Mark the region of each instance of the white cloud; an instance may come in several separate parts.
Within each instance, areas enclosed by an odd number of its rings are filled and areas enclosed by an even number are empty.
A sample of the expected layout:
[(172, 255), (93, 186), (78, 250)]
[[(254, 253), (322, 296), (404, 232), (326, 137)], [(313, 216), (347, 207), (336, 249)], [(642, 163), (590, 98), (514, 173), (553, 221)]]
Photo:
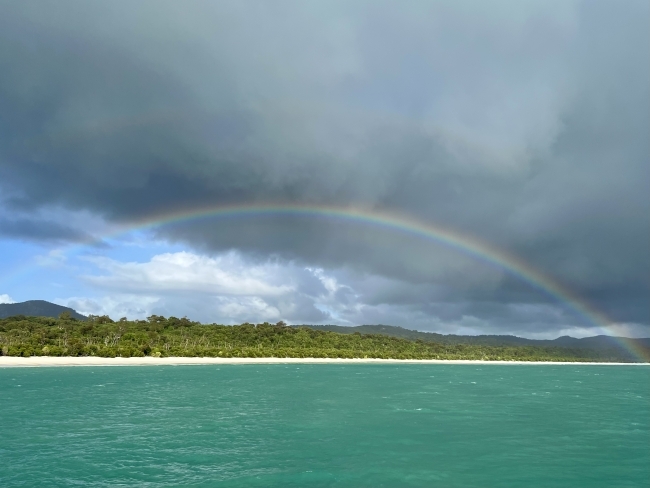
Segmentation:
[(59, 268), (66, 264), (67, 260), (67, 257), (63, 249), (51, 249), (47, 254), (43, 255), (35, 255), (35, 261), (38, 266), (49, 268)]
[(54, 301), (61, 305), (70, 307), (84, 315), (108, 315), (114, 319), (123, 317), (127, 317), (131, 319), (143, 319), (152, 314), (151, 309), (159, 302), (159, 298), (151, 296), (118, 294), (98, 298), (74, 297), (63, 299), (58, 299)]
[(182, 316), (206, 322), (234, 323), (284, 320), (290, 322), (320, 322), (328, 319), (328, 314), (315, 305), (319, 299), (330, 294), (322, 282), (332, 283), (325, 275), (316, 276), (312, 270), (289, 263), (281, 263), (270, 260), (260, 263), (247, 261), (239, 253), (229, 252), (210, 257), (188, 252), (176, 252), (156, 255), (146, 262), (121, 262), (113, 259), (93, 257), (85, 259), (95, 266), (99, 273), (82, 276), (84, 281), (102, 292), (100, 298), (75, 297), (60, 301), (84, 313), (116, 317), (143, 318), (152, 314)]
[(15, 301), (7, 294), (0, 294), (0, 304), (8, 304), (15, 303)]
[(279, 283), (277, 275), (280, 266), (270, 263), (260, 265), (246, 264), (237, 253), (231, 252), (212, 258), (188, 252), (157, 254), (148, 262), (143, 263), (133, 262), (122, 263), (108, 258), (86, 258), (108, 274), (97, 276), (84, 276), (86, 280), (99, 287), (141, 292), (198, 292), (222, 295), (245, 296), (251, 295), (262, 296), (280, 296), (296, 290), (292, 284)]
[(156, 296), (132, 294), (114, 294), (94, 298), (78, 297), (55, 300), (59, 304), (71, 307), (83, 314), (107, 315), (114, 319), (124, 317), (131, 319), (143, 319), (153, 314), (167, 316), (185, 317), (205, 323), (239, 324), (245, 322), (276, 322), (280, 320), (288, 321), (293, 312), (294, 318), (307, 317), (297, 322), (319, 322), (323, 317), (317, 309), (316, 316), (309, 320), (309, 309), (306, 314), (292, 306), (291, 302), (276, 306), (261, 297), (232, 296), (228, 297), (220, 296), (203, 295), (190, 297), (186, 296)]

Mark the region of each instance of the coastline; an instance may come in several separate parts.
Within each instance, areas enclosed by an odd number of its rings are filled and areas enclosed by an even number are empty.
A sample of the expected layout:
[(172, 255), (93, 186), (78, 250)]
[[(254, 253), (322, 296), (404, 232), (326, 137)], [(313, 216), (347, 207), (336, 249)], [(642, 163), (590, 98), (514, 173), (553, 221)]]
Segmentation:
[(89, 356), (75, 357), (55, 356), (33, 356), (28, 358), (15, 356), (0, 356), (0, 368), (23, 367), (57, 367), (80, 366), (137, 366), (220, 365), (257, 364), (422, 364), (509, 365), (558, 365), (645, 366), (650, 366), (650, 363), (581, 362), (523, 361), (450, 360), (385, 359), (363, 358), (348, 359), (328, 358), (228, 358), (198, 357), (171, 357), (159, 358), (151, 357), (109, 358)]

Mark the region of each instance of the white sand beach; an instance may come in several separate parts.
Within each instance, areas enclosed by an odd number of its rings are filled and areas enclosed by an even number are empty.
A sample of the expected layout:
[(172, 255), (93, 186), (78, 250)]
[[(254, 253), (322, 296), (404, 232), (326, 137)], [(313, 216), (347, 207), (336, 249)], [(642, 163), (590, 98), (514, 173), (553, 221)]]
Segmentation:
[(110, 358), (94, 357), (59, 357), (33, 356), (28, 358), (9, 356), (0, 356), (0, 367), (42, 367), (93, 366), (136, 366), (189, 365), (226, 365), (249, 364), (389, 364), (449, 364), (526, 365), (600, 365), (604, 366), (623, 365), (648, 366), (650, 363), (616, 363), (594, 362), (544, 362), (522, 361), (493, 361), (471, 360), (410, 360), (388, 359), (371, 359), (299, 358), (243, 358), (177, 357), (156, 358), (152, 357)]

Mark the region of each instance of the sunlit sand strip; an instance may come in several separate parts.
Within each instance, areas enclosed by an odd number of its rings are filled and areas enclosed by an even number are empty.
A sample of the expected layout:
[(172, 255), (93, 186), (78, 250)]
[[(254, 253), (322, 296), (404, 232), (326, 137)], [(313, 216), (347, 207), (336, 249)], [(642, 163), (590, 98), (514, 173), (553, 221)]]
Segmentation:
[(54, 357), (34, 356), (29, 358), (6, 356), (0, 356), (0, 367), (43, 367), (66, 366), (133, 366), (190, 365), (226, 365), (249, 364), (464, 364), (533, 365), (625, 365), (648, 366), (650, 363), (577, 362), (544, 362), (522, 361), (493, 361), (471, 360), (410, 360), (388, 359), (360, 359), (310, 358), (248, 358), (172, 357), (161, 358), (147, 357), (115, 358), (89, 357)]

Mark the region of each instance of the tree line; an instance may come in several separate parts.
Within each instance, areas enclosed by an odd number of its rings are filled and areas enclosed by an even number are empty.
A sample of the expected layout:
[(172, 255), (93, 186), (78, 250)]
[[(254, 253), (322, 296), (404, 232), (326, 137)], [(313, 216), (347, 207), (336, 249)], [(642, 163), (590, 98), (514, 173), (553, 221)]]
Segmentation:
[(87, 321), (79, 321), (64, 313), (59, 318), (18, 316), (0, 319), (0, 354), (11, 356), (87, 356), (110, 357), (211, 357), (343, 358), (507, 360), (532, 361), (620, 361), (624, 359), (606, 352), (555, 347), (513, 346), (491, 346), (471, 344), (444, 344), (419, 340), (411, 340), (378, 334), (344, 334), (301, 327), (288, 327), (284, 322), (255, 324), (247, 323), (235, 326), (214, 324), (203, 324), (182, 318), (153, 315), (144, 320), (129, 320), (125, 318), (115, 321), (107, 316), (90, 316)]

